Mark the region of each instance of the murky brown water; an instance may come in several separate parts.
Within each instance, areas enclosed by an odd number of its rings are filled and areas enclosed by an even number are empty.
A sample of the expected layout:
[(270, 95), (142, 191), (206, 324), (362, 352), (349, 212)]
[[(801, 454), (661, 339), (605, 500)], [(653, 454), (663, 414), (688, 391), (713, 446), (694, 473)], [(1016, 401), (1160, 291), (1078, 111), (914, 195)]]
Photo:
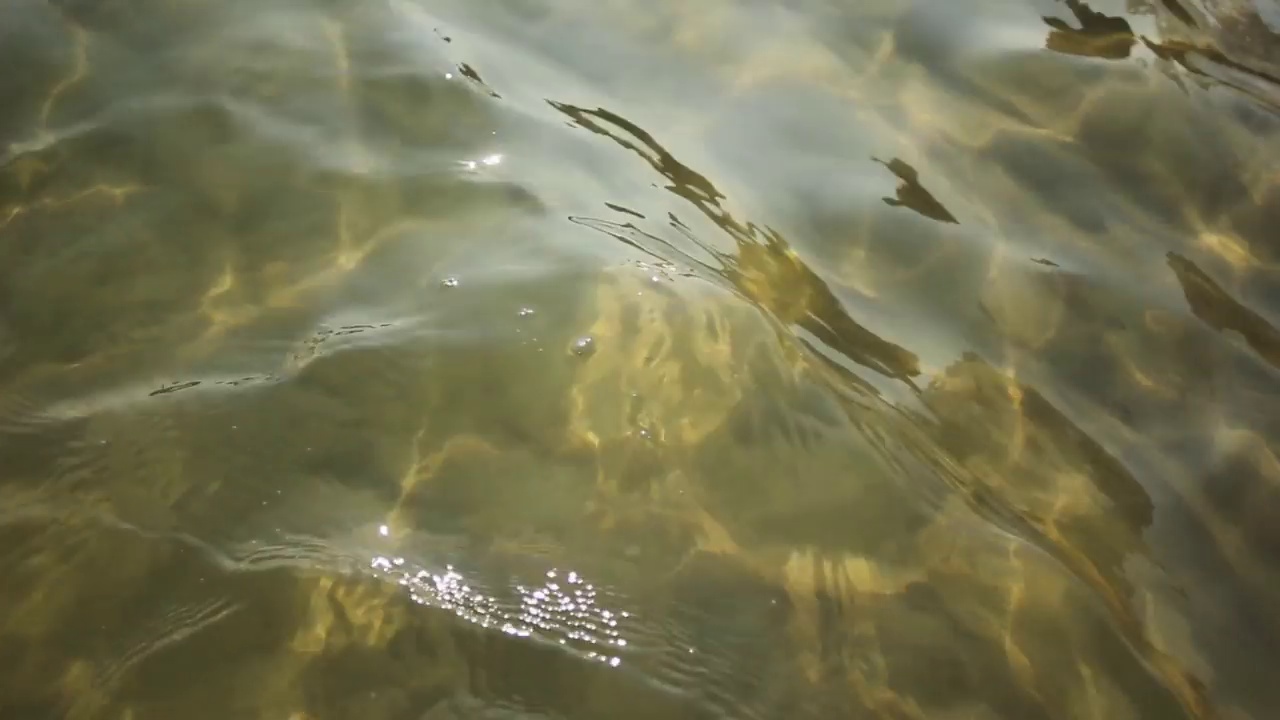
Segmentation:
[(1271, 0), (857, 0), (3, 0), (0, 24), (0, 719), (55, 719), (869, 718), (889, 720), (1268, 719), (1280, 712), (1280, 8)]

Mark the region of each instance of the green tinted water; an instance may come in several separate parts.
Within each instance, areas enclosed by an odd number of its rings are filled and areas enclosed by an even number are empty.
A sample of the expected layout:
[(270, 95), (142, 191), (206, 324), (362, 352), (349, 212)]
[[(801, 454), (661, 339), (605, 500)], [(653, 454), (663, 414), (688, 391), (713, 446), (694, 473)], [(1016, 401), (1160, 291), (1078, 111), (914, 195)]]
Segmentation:
[(1268, 718), (1280, 702), (1280, 249), (1273, 230), (1280, 215), (1280, 41), (1271, 0), (1116, 2), (880, 0), (504, 0), (9, 0), (0, 7), (0, 718), (22, 719), (869, 718), (892, 720)]

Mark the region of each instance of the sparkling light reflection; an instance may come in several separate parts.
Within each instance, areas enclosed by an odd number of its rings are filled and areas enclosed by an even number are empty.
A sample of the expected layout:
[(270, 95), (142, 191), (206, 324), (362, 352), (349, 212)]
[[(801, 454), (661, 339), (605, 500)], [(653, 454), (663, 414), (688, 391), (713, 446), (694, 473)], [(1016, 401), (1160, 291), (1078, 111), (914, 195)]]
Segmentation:
[[(541, 639), (558, 644), (584, 657), (616, 668), (621, 665), (620, 649), (628, 646), (628, 640), (621, 635), (620, 623), (630, 617), (629, 612), (609, 610), (597, 603), (598, 590), (576, 571), (560, 572), (557, 568), (547, 572), (543, 583), (534, 586), (518, 584), (511, 588), (520, 597), (518, 606), (514, 603), (503, 604), (497, 597), (478, 591), (451, 565), (436, 573), (408, 568), (403, 557), (374, 556), (370, 567), (377, 573), (407, 589), (412, 600), (420, 604), (447, 610), (466, 621), (516, 637)], [(386, 534), (382, 525), (378, 534)]]
[(460, 163), (469, 170), (477, 170), (481, 165), (493, 167), (502, 163), (504, 158), (502, 154), (496, 153), (485, 156), (479, 160), (466, 160)]

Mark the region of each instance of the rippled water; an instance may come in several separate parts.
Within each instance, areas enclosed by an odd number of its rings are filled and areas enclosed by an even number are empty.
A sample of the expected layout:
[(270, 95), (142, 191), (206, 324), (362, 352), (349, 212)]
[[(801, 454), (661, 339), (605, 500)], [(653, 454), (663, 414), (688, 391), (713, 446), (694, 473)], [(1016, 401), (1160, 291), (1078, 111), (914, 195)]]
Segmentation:
[(1280, 705), (1280, 10), (1272, 0), (688, 0), (4, 0), (0, 16), (0, 718), (31, 719), (875, 718), (888, 720), (1267, 719)]

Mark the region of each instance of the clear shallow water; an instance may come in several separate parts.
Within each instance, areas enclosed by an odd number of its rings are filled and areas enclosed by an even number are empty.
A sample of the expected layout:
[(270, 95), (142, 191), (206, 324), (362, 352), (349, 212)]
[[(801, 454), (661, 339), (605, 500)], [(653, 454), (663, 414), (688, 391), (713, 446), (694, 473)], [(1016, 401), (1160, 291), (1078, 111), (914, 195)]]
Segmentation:
[(1280, 283), (1277, 274), (1277, 47), (1270, 6), (1239, 3), (859, 2), (717, 0), (713, 2), (10, 0), (0, 13), (0, 569), (0, 716), (20, 718), (1266, 718), (1280, 703), (1274, 668), (1279, 655)]

